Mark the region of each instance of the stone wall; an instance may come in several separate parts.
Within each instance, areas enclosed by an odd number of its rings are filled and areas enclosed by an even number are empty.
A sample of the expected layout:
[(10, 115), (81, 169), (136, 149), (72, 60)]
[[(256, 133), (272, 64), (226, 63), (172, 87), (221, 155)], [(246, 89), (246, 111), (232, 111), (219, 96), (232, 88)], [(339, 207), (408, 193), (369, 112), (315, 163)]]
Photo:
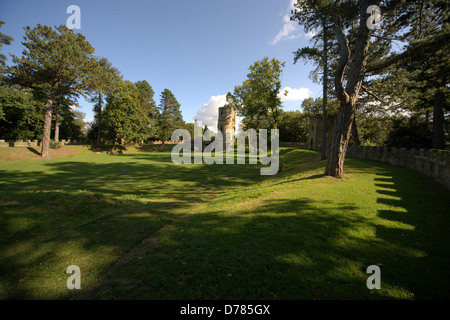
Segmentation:
[(9, 140), (0, 140), (0, 147), (28, 147), (39, 146), (39, 141), (37, 140), (21, 140), (17, 141)]
[(347, 152), (347, 156), (364, 159), (382, 162), (394, 165), (402, 166), (411, 170), (417, 171), (433, 179), (448, 189), (450, 189), (450, 151), (430, 149), (414, 149), (378, 147), (354, 146), (349, 146)]
[[(36, 140), (21, 140), (17, 141), (9, 140), (0, 140), (0, 147), (29, 147), (40, 146), (40, 141)], [(59, 141), (64, 145), (88, 145), (93, 144), (93, 142), (89, 140), (63, 140), (65, 139)]]
[(280, 147), (290, 147), (295, 148), (308, 149), (308, 143), (292, 142), (281, 142), (279, 143)]
[[(40, 146), (40, 141), (36, 140), (22, 140), (18, 141), (8, 140), (4, 140), (0, 139), (0, 147), (29, 147)], [(66, 140), (62, 139), (60, 141), (62, 145), (89, 145), (94, 144), (94, 142), (89, 140)], [(179, 141), (166, 141), (165, 144), (175, 144), (179, 143)], [(159, 141), (154, 141), (150, 144), (160, 144), (163, 142)]]

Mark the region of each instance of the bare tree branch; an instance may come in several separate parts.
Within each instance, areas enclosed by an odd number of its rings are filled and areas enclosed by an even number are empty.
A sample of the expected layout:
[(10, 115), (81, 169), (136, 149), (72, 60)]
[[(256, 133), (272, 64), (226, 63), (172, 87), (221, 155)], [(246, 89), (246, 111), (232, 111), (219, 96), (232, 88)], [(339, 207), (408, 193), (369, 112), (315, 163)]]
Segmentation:
[(376, 95), (370, 91), (364, 86), (362, 85), (361, 87), (363, 91), (367, 93), (369, 95), (373, 97), (380, 102), (384, 104), (385, 104), (384, 100), (383, 100)]

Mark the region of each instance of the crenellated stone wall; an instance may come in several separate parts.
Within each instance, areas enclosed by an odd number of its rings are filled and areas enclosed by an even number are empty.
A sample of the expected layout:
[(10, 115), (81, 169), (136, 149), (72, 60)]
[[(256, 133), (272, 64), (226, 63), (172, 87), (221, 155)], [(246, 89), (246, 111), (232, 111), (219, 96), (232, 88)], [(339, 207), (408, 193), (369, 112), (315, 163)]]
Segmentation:
[(349, 146), (346, 155), (352, 157), (376, 161), (405, 167), (411, 170), (417, 171), (433, 179), (450, 190), (450, 151), (431, 149), (414, 149), (396, 148), (378, 147), (356, 146)]

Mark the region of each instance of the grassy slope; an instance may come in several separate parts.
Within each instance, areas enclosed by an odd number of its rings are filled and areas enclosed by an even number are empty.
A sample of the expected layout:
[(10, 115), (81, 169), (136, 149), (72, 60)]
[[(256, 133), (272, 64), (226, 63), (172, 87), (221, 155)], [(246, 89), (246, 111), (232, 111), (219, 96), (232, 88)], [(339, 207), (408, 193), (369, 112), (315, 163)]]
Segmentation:
[[(286, 170), (276, 176), (260, 176), (258, 165), (175, 165), (171, 163), (170, 152), (139, 152), (116, 156), (89, 152), (86, 148), (75, 146), (74, 155), (68, 158), (19, 162), (11, 159), (0, 163), (0, 298), (41, 298), (214, 299), (366, 299), (450, 298), (449, 193), (429, 179), (404, 169), (373, 162), (351, 159), (346, 160), (346, 179), (340, 180), (322, 176), (324, 163), (316, 152), (283, 148), (281, 161), (286, 164)], [(371, 293), (366, 286), (366, 267), (379, 263), (382, 274), (382, 289)], [(73, 264), (80, 266), (82, 275), (82, 291), (68, 291), (66, 268)], [(4, 150), (0, 150), (0, 159), (5, 160)]]

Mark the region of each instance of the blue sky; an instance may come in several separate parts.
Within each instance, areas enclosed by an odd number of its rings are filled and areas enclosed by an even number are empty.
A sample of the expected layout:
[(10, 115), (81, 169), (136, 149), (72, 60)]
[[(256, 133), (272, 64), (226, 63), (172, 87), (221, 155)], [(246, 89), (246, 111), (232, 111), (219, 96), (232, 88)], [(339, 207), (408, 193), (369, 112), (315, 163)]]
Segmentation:
[[(66, 12), (68, 5), (78, 5), (81, 10), (81, 29), (76, 31), (83, 33), (95, 49), (95, 55), (108, 58), (122, 73), (125, 79), (133, 81), (147, 80), (155, 91), (155, 99), (158, 104), (160, 94), (166, 87), (173, 92), (180, 103), (184, 120), (191, 123), (195, 117), (211, 126), (216, 119), (218, 106), (224, 103), (224, 95), (245, 80), (250, 65), (266, 56), (286, 62), (282, 80), (283, 86), (291, 88), (289, 100), (283, 102), (285, 110), (300, 110), (301, 98), (321, 96), (321, 86), (312, 82), (308, 77), (312, 66), (301, 62), (293, 64), (293, 52), (309, 43), (309, 38), (295, 22), (287, 21), (293, 0), (174, 0), (120, 1), (42, 0), (38, 1), (2, 0), (0, 4), (0, 19), (6, 22), (0, 31), (15, 38), (12, 46), (3, 46), (3, 51), (8, 57), (10, 53), (20, 56), (23, 49), (22, 43), (24, 32), (23, 27), (28, 26), (34, 27), (38, 23), (52, 26), (65, 24), (69, 16)], [(86, 119), (92, 119), (92, 106), (80, 98), (81, 111), (86, 113)]]

